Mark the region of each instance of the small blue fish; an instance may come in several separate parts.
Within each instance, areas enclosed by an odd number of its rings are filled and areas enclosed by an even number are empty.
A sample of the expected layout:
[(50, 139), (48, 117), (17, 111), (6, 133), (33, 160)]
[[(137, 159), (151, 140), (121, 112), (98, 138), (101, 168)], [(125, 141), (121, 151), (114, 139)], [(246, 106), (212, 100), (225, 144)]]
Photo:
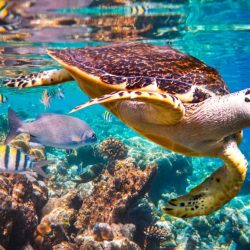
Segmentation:
[(8, 145), (0, 145), (0, 172), (7, 173), (24, 174), (28, 172), (29, 171), (33, 170), (43, 177), (47, 177), (45, 173), (42, 169), (42, 167), (52, 163), (54, 162), (50, 160), (46, 160), (38, 162), (33, 162), (29, 156), (21, 151), (20, 149), (15, 148)]
[(8, 98), (2, 94), (0, 94), (0, 104), (3, 104), (7, 102), (8, 100)]
[(113, 120), (112, 114), (108, 111), (105, 111), (102, 116), (104, 120), (108, 122), (112, 122)]

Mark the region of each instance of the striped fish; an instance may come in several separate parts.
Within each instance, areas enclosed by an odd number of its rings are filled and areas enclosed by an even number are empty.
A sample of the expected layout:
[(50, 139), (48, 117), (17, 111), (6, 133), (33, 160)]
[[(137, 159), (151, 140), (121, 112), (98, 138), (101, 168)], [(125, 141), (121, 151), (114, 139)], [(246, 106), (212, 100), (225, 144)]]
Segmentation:
[(33, 162), (29, 156), (21, 151), (20, 149), (15, 148), (8, 145), (0, 145), (0, 172), (6, 173), (21, 174), (25, 174), (29, 171), (33, 170), (43, 177), (47, 177), (45, 173), (42, 169), (42, 167), (51, 163), (53, 162), (49, 160), (46, 160), (38, 162)]
[(0, 94), (0, 104), (6, 103), (8, 99), (7, 98), (7, 97), (2, 94)]
[(113, 118), (112, 119), (112, 114), (108, 111), (104, 111), (103, 115), (102, 116), (104, 120), (108, 122), (112, 122)]

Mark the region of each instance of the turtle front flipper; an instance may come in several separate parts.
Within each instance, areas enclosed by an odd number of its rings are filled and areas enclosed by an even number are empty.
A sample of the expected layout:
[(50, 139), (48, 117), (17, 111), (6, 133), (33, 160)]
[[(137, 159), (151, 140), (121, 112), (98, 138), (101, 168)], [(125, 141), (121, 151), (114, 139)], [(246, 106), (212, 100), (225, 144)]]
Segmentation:
[(12, 78), (6, 80), (1, 83), (7, 87), (14, 88), (26, 88), (40, 86), (54, 85), (62, 83), (67, 81), (71, 81), (74, 80), (70, 73), (67, 70), (63, 69), (59, 69), (57, 70), (50, 70), (42, 72), (30, 74), (28, 75), (22, 75), (16, 78)]
[(172, 125), (178, 123), (182, 118), (185, 112), (184, 106), (180, 100), (176, 97), (172, 95), (165, 93), (163, 94), (155, 92), (131, 91), (120, 91), (114, 93), (108, 94), (98, 98), (93, 99), (85, 103), (74, 108), (70, 113), (74, 112), (92, 105), (96, 104), (100, 104), (113, 102), (117, 102), (127, 100), (134, 100), (143, 102), (148, 105), (146, 109), (152, 109), (148, 112), (143, 112), (143, 121), (158, 124)]
[(193, 189), (187, 194), (179, 197), (175, 199), (170, 200), (168, 204), (163, 207), (163, 211), (173, 216), (185, 218), (186, 217), (190, 217), (210, 214), (218, 209), (228, 202), (237, 195), (241, 188), (246, 175), (247, 167), (247, 162), (243, 154), (239, 150), (235, 141), (229, 141), (223, 151), (222, 155), (220, 157), (225, 161), (225, 166), (221, 167), (210, 176), (202, 183)]

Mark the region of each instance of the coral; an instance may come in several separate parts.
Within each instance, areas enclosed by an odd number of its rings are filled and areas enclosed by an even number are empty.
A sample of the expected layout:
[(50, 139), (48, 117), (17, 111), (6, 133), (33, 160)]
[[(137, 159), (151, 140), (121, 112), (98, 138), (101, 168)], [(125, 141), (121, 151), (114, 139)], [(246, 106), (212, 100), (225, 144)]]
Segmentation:
[(126, 158), (128, 153), (128, 150), (126, 146), (119, 140), (115, 138), (109, 138), (107, 139), (106, 139), (100, 143), (99, 148), (100, 151), (103, 156), (109, 158), (107, 159), (111, 161), (118, 160), (122, 160)]
[(156, 172), (156, 165), (148, 166), (144, 172), (130, 162), (124, 160), (122, 161), (117, 161), (112, 173), (107, 170), (105, 170), (100, 181), (96, 184), (95, 189), (91, 196), (87, 197), (84, 201), (79, 213), (79, 215), (75, 224), (76, 228), (82, 231), (93, 228), (96, 223), (102, 222), (110, 224), (111, 223), (123, 222), (124, 217), (129, 208), (134, 202), (144, 195), (152, 179)]
[(116, 241), (108, 241), (100, 242), (96, 241), (91, 237), (87, 238), (85, 238), (82, 244), (79, 249), (82, 250), (98, 250), (109, 249), (122, 250), (126, 249), (133, 250), (141, 250), (141, 248), (135, 243), (125, 238), (121, 239), (117, 239)]
[(19, 249), (26, 243), (30, 240), (32, 236), (38, 222), (38, 216), (42, 208), (47, 201), (48, 197), (48, 193), (47, 189), (43, 183), (35, 180), (31, 181), (27, 179), (26, 175), (15, 175), (1, 174), (0, 177), (0, 244), (7, 249)]
[(64, 241), (70, 241), (71, 235), (74, 231), (73, 225), (76, 219), (78, 209), (81, 207), (82, 201), (77, 192), (73, 190), (72, 191), (67, 193), (67, 194), (60, 198), (51, 198), (42, 211), (43, 215), (40, 223), (37, 227), (34, 238), (34, 245), (39, 249), (52, 249), (56, 245)]
[(111, 241), (114, 239), (114, 234), (112, 230), (110, 225), (106, 223), (98, 223), (94, 226), (93, 231), (93, 235), (95, 240), (98, 241), (102, 241), (106, 240)]
[(61, 242), (60, 244), (53, 246), (53, 250), (78, 250), (79, 248), (76, 244), (70, 243), (66, 241)]
[(153, 249), (157, 249), (159, 248), (161, 243), (166, 240), (166, 238), (171, 236), (171, 233), (170, 228), (164, 227), (162, 227), (156, 224), (154, 224), (145, 228), (144, 231), (145, 238), (144, 239), (144, 249), (149, 249), (147, 250)]
[(133, 242), (133, 238), (135, 231), (135, 226), (132, 224), (112, 224), (110, 225), (106, 223), (97, 223), (93, 228), (93, 230), (87, 231), (88, 233), (78, 235), (76, 240), (80, 245), (80, 249), (94, 249), (92, 250), (99, 249), (115, 249), (120, 250), (127, 249), (136, 250), (140, 250), (140, 248), (137, 244)]
[(157, 161), (161, 159), (174, 157), (175, 155), (174, 153), (170, 152), (163, 148), (149, 141), (144, 138), (138, 136), (130, 137), (131, 138), (124, 140), (124, 141), (128, 147), (128, 156), (134, 159), (138, 166), (142, 168), (143, 169), (148, 165), (155, 163), (159, 163)]

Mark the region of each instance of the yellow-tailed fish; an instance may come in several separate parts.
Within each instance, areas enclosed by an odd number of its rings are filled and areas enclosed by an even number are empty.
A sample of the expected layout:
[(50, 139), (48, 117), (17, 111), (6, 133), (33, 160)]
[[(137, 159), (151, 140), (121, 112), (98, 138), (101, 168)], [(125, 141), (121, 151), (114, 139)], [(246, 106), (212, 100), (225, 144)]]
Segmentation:
[(0, 104), (6, 103), (8, 100), (8, 98), (2, 94), (0, 94)]
[(24, 153), (19, 149), (12, 147), (8, 145), (0, 145), (0, 172), (6, 173), (17, 174), (25, 174), (33, 170), (43, 177), (46, 177), (46, 175), (42, 168), (42, 167), (52, 163), (54, 162), (50, 160), (46, 160), (37, 162), (32, 161), (32, 160), (28, 155)]

